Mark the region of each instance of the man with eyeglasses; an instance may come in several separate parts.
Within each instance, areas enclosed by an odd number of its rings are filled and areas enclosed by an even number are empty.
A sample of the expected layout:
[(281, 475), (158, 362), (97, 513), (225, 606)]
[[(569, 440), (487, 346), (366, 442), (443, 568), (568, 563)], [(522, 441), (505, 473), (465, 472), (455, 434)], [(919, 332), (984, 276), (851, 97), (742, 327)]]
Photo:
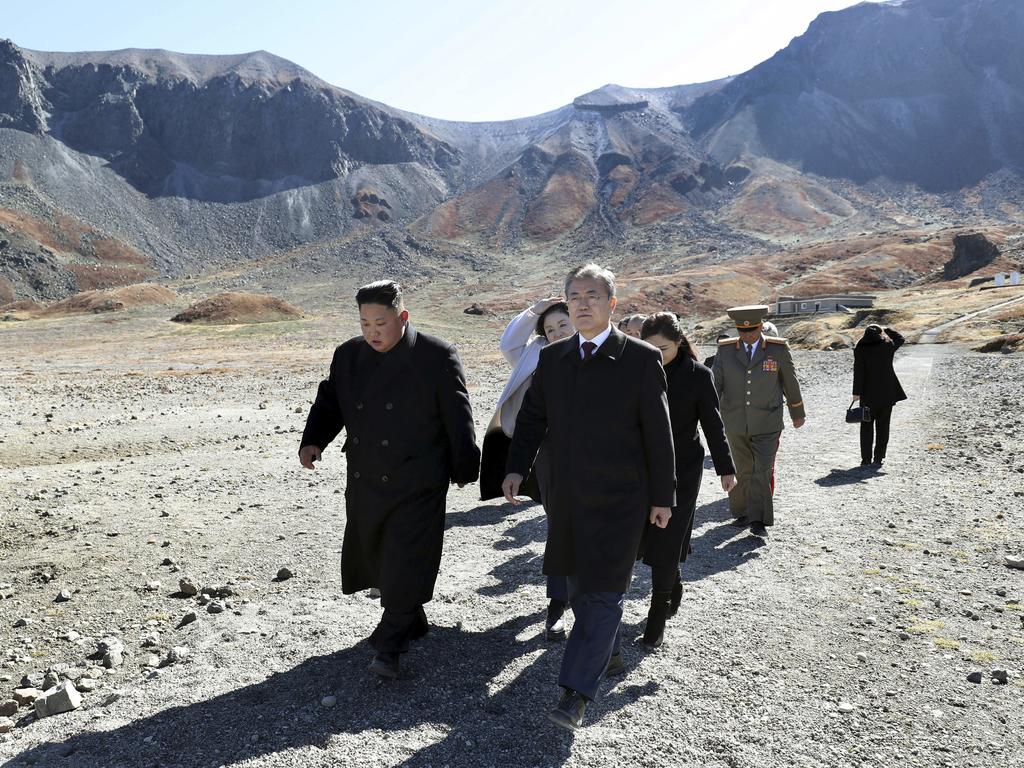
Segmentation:
[(549, 526), (544, 559), (544, 574), (568, 577), (570, 605), (576, 618), (566, 645), (558, 681), (564, 692), (548, 716), (555, 724), (572, 731), (581, 725), (587, 704), (595, 698), (603, 677), (625, 672), (618, 633), (626, 593), (647, 521), (663, 528), (667, 525), (675, 499), (674, 451), (666, 393), (666, 381), (659, 350), (614, 328), (609, 321), (616, 304), (614, 274), (592, 263), (570, 271), (565, 282), (565, 294), (575, 335), (547, 345), (540, 353), (537, 369), (517, 418), (503, 488), (506, 499), (513, 503), (542, 443), (545, 439), (552, 472), (548, 502)]

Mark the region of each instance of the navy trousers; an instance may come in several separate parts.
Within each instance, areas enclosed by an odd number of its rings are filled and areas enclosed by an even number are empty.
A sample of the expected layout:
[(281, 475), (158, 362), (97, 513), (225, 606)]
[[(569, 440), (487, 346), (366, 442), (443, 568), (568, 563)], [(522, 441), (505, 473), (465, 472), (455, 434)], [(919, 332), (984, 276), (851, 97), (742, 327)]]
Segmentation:
[(619, 627), (623, 612), (624, 593), (604, 592), (580, 592), (575, 577), (567, 577), (569, 603), (573, 611), (575, 620), (567, 641), (558, 681), (560, 686), (574, 690), (590, 700), (595, 699), (611, 655), (618, 652), (620, 644)]
[(546, 576), (547, 588), (547, 595), (548, 599), (558, 600), (564, 604), (569, 602), (567, 578), (563, 576)]

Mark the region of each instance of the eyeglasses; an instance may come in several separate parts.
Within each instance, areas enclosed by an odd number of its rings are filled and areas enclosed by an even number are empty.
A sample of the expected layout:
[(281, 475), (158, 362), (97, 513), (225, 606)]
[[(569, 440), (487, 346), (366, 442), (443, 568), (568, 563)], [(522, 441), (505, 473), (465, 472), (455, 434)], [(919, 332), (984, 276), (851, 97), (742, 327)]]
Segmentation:
[(567, 299), (569, 305), (577, 306), (584, 303), (588, 305), (593, 302), (604, 300), (606, 295), (593, 291), (589, 291), (583, 294), (570, 294)]

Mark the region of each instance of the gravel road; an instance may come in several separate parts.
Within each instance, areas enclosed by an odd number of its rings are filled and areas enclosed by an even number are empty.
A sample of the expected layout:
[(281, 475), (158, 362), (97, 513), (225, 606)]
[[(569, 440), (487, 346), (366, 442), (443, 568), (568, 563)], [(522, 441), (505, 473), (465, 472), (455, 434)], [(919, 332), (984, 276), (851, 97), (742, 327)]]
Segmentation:
[[(8, 700), (25, 675), (72, 679), (83, 692), (80, 709), (38, 720), (22, 705), (0, 742), (0, 766), (622, 766), (1015, 766), (1024, 764), (1024, 572), (1004, 566), (1004, 556), (1024, 553), (1024, 423), (1020, 407), (1024, 360), (1020, 355), (985, 356), (946, 346), (907, 347), (897, 355), (897, 370), (911, 399), (895, 409), (889, 459), (876, 474), (860, 471), (856, 428), (842, 422), (851, 382), (852, 353), (795, 352), (809, 417), (805, 429), (784, 432), (778, 468), (776, 523), (764, 541), (729, 526), (726, 504), (714, 477), (705, 473), (683, 603), (658, 654), (626, 642), (627, 670), (588, 711), (585, 728), (570, 736), (547, 722), (563, 645), (543, 640), (544, 588), (540, 571), (545, 525), (540, 507), (480, 504), (472, 488), (451, 490), (445, 552), (434, 601), (426, 607), (434, 629), (405, 659), (403, 679), (388, 683), (369, 676), (366, 638), (379, 616), (376, 600), (340, 594), (338, 559), (343, 528), (343, 458), (330, 448), (316, 473), (302, 472), (294, 455), (304, 416), (341, 328), (354, 328), (349, 314), (267, 328), (173, 329), (161, 318), (141, 313), (121, 319), (94, 318), (14, 324), (0, 331), (0, 700)], [(420, 325), (460, 343), (481, 432), (508, 372), (494, 347), (501, 324), (439, 315)], [(641, 635), (650, 585), (648, 569), (638, 566), (623, 622), (627, 639)], [(103, 637), (124, 644), (123, 662), (107, 669), (95, 655)], [(178, 580), (188, 577), (207, 597), (182, 595)]]

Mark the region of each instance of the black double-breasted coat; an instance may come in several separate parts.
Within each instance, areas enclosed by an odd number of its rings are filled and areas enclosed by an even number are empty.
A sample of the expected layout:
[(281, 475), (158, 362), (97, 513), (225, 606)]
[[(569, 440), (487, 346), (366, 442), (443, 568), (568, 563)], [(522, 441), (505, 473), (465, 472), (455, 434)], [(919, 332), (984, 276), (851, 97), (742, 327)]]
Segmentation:
[(544, 574), (577, 577), (582, 592), (626, 592), (652, 506), (672, 507), (675, 501), (674, 454), (666, 394), (666, 381), (658, 350), (613, 328), (610, 335), (587, 362), (581, 359), (579, 334), (545, 346), (517, 419), (507, 465), (508, 471), (526, 476), (544, 439), (550, 470), (547, 495), (548, 533), (544, 559)]
[(693, 527), (695, 506), (703, 473), (704, 451), (698, 432), (698, 424), (703, 431), (718, 475), (736, 474), (725, 433), (718, 397), (711, 371), (688, 356), (679, 354), (665, 369), (667, 380), (668, 400), (674, 444), (677, 504), (667, 527), (662, 530), (650, 524), (645, 543), (644, 562), (650, 566), (676, 568), (679, 561), (686, 559)]
[(875, 409), (887, 408), (907, 398), (895, 372), (893, 363), (895, 352), (905, 341), (904, 337), (892, 329), (886, 329), (886, 334), (890, 339), (879, 338), (873, 344), (869, 338), (862, 339), (856, 346), (854, 352), (854, 369), (853, 394), (860, 396), (862, 405)]
[(478, 479), (480, 453), (476, 445), (473, 418), (461, 362), (453, 345), (407, 326), (401, 341), (387, 353), (378, 353), (358, 336), (336, 348), (328, 378), (321, 382), (300, 443), (326, 448), (344, 428), (347, 436), (342, 447), (347, 459), (346, 521), (341, 564), (343, 590), (346, 594), (378, 586), (383, 607), (397, 611), (409, 611), (431, 599), (442, 552), (446, 495), (450, 482), (466, 484)]

